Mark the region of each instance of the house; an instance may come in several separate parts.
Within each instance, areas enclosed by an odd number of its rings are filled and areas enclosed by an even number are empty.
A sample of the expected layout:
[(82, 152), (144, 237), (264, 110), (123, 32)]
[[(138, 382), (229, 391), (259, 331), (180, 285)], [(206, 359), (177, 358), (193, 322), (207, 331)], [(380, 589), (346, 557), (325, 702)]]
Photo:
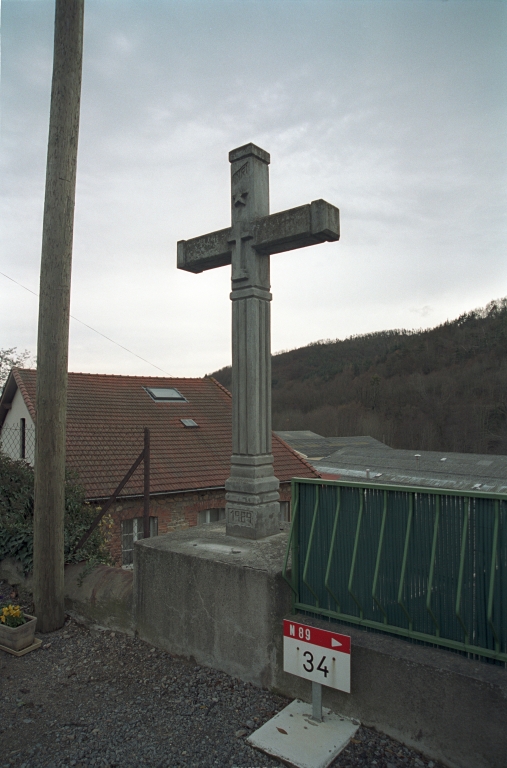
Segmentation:
[[(225, 482), (228, 477), (232, 450), (232, 413), (230, 393), (213, 378), (171, 378), (69, 373), (68, 383), (66, 460), (68, 467), (76, 471), (88, 501), (99, 504), (109, 498), (143, 449), (145, 427), (150, 428), (150, 527), (153, 535), (220, 519), (225, 516)], [(1, 449), (14, 458), (23, 458), (33, 465), (35, 428), (36, 370), (14, 368), (9, 375), (0, 402)], [(126, 565), (132, 562), (133, 542), (142, 536), (143, 494), (143, 467), (142, 463), (125, 486), (112, 509), (113, 524), (111, 550), (116, 563)], [(317, 472), (279, 437), (273, 435), (274, 471), (280, 482), (281, 513), (284, 519), (289, 520), (290, 500), (290, 481), (292, 477), (318, 477)]]

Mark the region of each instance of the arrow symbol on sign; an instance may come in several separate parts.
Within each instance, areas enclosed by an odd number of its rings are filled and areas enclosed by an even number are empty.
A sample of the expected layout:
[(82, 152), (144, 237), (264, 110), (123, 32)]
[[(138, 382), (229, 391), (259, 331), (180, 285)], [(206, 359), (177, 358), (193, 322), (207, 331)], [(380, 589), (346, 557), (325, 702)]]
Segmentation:
[(331, 647), (333, 648), (337, 647), (342, 646), (342, 643), (338, 641), (333, 638), (331, 638)]

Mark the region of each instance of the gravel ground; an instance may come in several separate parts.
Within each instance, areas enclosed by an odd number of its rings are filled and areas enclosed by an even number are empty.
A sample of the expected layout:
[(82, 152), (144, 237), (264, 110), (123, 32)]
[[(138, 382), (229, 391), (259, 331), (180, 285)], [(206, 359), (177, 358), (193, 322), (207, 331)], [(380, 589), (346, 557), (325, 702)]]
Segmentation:
[[(139, 640), (119, 633), (90, 630), (68, 619), (64, 629), (41, 636), (42, 648), (19, 658), (0, 651), (0, 768), (62, 768), (66, 766), (107, 768), (162, 768), (232, 766), (255, 768), (270, 768), (281, 764), (249, 747), (245, 740), (248, 735), (287, 705), (288, 700), (251, 686), (220, 672), (178, 659)], [(444, 768), (372, 729), (361, 727), (350, 744), (333, 763), (333, 768), (369, 767), (384, 768)]]

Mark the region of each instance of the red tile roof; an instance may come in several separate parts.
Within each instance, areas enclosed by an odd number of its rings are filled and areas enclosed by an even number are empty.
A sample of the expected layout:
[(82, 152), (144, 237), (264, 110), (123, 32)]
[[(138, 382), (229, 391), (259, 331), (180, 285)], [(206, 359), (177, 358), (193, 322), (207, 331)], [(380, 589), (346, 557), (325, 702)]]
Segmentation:
[[(223, 487), (228, 476), (232, 449), (232, 414), (230, 393), (212, 378), (171, 378), (69, 373), (67, 420), (67, 465), (78, 472), (88, 498), (103, 498), (110, 495), (143, 449), (143, 427), (150, 427), (151, 445), (151, 494), (204, 488)], [(317, 472), (280, 438), (273, 434), (274, 471), (280, 482), (288, 482), (293, 477), (318, 477)], [(14, 369), (13, 375), (31, 414), (35, 417), (36, 385), (36, 370)], [(175, 387), (189, 402), (155, 402), (143, 387)], [(143, 493), (143, 467), (142, 463), (120, 495), (134, 495)], [(181, 421), (183, 417), (197, 422), (199, 428), (185, 428)]]

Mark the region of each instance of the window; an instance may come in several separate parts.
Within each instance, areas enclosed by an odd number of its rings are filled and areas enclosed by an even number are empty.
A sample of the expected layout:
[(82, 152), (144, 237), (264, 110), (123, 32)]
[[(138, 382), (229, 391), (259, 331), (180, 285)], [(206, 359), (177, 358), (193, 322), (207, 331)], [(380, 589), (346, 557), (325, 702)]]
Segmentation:
[(175, 388), (161, 387), (153, 388), (155, 387), (147, 387), (143, 388), (148, 392), (152, 399), (158, 402), (171, 402), (178, 401), (187, 402), (186, 398)]
[[(122, 565), (129, 567), (133, 565), (133, 558), (134, 542), (143, 538), (143, 518), (139, 517), (122, 521)], [(150, 537), (158, 535), (158, 517), (150, 517)]]
[(290, 522), (290, 501), (280, 501), (280, 522)]
[(199, 426), (195, 420), (187, 418), (186, 418), (179, 419), (185, 427), (188, 428), (195, 428)]
[(225, 519), (225, 508), (219, 508), (217, 509), (209, 509), (198, 513), (198, 525), (212, 522), (216, 522), (220, 520)]
[(25, 460), (26, 456), (26, 418), (20, 418), (20, 458)]

